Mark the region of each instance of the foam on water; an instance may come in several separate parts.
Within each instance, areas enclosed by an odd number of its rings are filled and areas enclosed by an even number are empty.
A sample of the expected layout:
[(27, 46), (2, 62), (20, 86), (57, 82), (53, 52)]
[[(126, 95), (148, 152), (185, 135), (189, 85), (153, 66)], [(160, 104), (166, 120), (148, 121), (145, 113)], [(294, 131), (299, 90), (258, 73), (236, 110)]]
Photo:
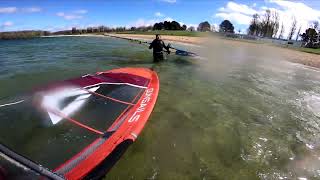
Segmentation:
[(315, 116), (320, 117), (320, 94), (314, 93), (311, 93), (307, 94), (304, 98), (304, 100), (307, 106), (308, 110), (310, 110)]

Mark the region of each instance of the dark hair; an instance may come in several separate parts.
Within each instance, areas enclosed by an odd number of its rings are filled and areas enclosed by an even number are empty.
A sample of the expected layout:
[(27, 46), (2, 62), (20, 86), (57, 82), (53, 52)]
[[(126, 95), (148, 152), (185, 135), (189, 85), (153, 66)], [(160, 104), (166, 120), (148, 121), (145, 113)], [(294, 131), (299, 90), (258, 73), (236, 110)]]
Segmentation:
[(156, 37), (159, 37), (160, 35), (161, 34), (156, 34)]

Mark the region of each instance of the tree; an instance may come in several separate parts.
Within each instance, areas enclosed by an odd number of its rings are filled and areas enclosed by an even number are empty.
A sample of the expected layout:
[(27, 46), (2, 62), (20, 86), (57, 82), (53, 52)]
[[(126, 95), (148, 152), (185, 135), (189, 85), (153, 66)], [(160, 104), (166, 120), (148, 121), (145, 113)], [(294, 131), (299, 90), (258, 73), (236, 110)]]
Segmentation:
[(100, 26), (98, 27), (100, 32), (105, 32), (105, 28), (106, 29), (104, 26)]
[(284, 28), (284, 24), (282, 22), (281, 28), (278, 39), (282, 39), (283, 38)]
[(164, 21), (164, 29), (167, 30), (171, 30), (171, 23), (167, 21)]
[(313, 21), (312, 24), (312, 28), (316, 30), (317, 30), (319, 26), (319, 22), (317, 21)]
[(232, 23), (228, 20), (224, 20), (219, 26), (219, 32), (230, 33), (234, 33), (234, 27)]
[(297, 21), (295, 17), (293, 15), (292, 19), (293, 21), (289, 32), (288, 39), (291, 40), (296, 30), (297, 26)]
[(183, 28), (181, 29), (185, 31), (187, 28), (188, 27), (184, 24), (182, 27)]
[(72, 31), (72, 34), (76, 34), (77, 32), (77, 31), (76, 27), (73, 27), (71, 31)]
[(296, 36), (296, 40), (297, 42), (300, 35), (301, 29), (301, 25)]
[(248, 29), (248, 34), (251, 35), (266, 37), (273, 38), (271, 37), (275, 37), (279, 29), (279, 13), (276, 11), (272, 11), (268, 9), (262, 17), (261, 20), (258, 14), (254, 14)]
[(163, 22), (155, 23), (151, 29), (156, 30), (164, 30), (162, 29), (169, 30), (186, 30), (187, 27), (185, 26), (187, 25), (181, 26), (178, 22), (174, 21), (170, 22), (171, 21), (165, 21)]
[(214, 32), (216, 32), (216, 28), (215, 25), (212, 25), (211, 27), (211, 31)]
[(172, 21), (171, 24), (171, 29), (169, 30), (181, 30), (181, 26), (178, 22), (174, 21)]
[(205, 32), (206, 31), (210, 31), (211, 27), (211, 26), (208, 21), (204, 21), (206, 22), (201, 22), (198, 27), (198, 31)]
[(87, 27), (87, 33), (92, 33), (93, 31), (92, 27)]
[(159, 26), (159, 23), (155, 23), (153, 27), (153, 30), (161, 30)]
[(275, 10), (272, 14), (272, 18), (271, 25), (272, 26), (271, 31), (271, 37), (274, 37), (275, 38), (279, 29), (279, 23), (280, 25), (279, 20), (280, 20), (279, 17), (279, 13), (276, 11)]
[(268, 8), (265, 13), (264, 18), (261, 23), (262, 23), (261, 25), (262, 29), (261, 34), (263, 37), (270, 37), (271, 31), (270, 33), (271, 29), (271, 12)]
[(254, 14), (253, 17), (253, 18), (249, 26), (248, 31), (248, 35), (258, 35), (259, 23), (259, 16), (258, 14)]
[(153, 30), (160, 30), (164, 29), (164, 25), (163, 22), (159, 22), (161, 23), (155, 23), (153, 27)]
[(318, 34), (314, 28), (308, 28), (305, 33), (304, 32), (301, 36), (303, 42), (305, 42), (304, 46), (307, 47), (311, 48), (314, 47), (315, 47), (315, 43), (317, 42), (317, 36)]
[(191, 31), (193, 31), (191, 32), (195, 31), (195, 27), (191, 26), (186, 30)]

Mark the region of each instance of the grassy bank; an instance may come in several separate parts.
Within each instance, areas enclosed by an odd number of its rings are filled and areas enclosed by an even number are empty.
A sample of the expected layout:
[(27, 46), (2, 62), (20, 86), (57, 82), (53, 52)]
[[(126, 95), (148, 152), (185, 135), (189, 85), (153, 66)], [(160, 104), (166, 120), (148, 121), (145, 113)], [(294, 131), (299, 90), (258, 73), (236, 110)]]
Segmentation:
[(164, 31), (162, 30), (158, 30), (160, 31), (131, 31), (115, 32), (118, 34), (136, 34), (149, 35), (153, 35), (157, 34), (164, 35), (181, 36), (196, 37), (198, 37), (206, 34), (207, 33), (199, 32), (183, 31), (172, 31), (168, 30)]
[(320, 48), (315, 49), (311, 48), (298, 48), (299, 51), (303, 51), (304, 52), (316, 54), (320, 55)]
[(222, 37), (224, 39), (228, 40), (244, 42), (258, 44), (267, 44), (273, 46), (284, 48), (290, 49), (298, 51), (305, 52), (309, 53), (316, 54), (320, 55), (320, 48), (315, 49), (311, 48), (297, 47), (292, 46), (288, 45), (279, 44), (268, 42), (256, 40), (242, 39), (238, 38), (234, 38)]

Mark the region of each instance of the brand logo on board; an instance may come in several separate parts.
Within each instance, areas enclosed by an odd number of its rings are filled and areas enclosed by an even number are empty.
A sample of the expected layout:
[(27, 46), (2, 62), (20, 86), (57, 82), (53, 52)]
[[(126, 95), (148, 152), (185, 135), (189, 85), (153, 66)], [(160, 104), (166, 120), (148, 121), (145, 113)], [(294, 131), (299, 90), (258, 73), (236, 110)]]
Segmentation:
[(145, 109), (149, 102), (150, 102), (152, 94), (153, 94), (153, 88), (149, 88), (151, 89), (147, 89), (142, 101), (141, 102), (138, 108), (137, 109), (128, 121), (129, 123), (138, 121), (140, 117), (142, 112), (144, 112)]

